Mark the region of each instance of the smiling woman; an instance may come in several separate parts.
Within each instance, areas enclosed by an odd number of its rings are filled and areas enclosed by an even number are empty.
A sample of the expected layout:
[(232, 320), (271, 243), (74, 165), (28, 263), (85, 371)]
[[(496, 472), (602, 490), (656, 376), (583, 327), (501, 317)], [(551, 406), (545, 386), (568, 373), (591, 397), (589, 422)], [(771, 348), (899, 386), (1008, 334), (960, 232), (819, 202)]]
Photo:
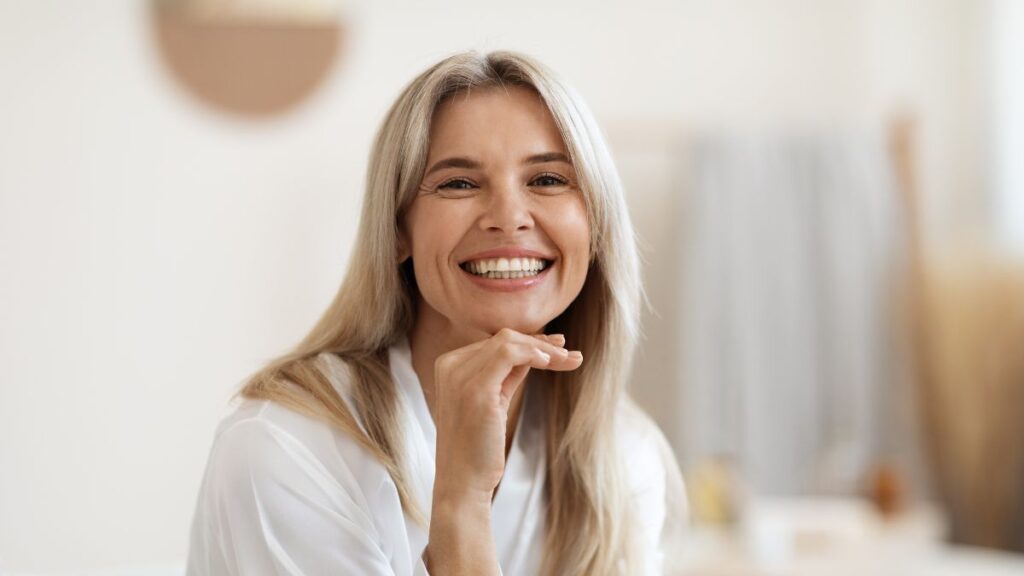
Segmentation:
[(586, 203), (557, 127), (538, 93), (520, 86), (472, 92), (448, 99), (437, 108), (431, 124), (427, 171), (406, 213), (401, 233), (402, 259), (411, 256), (422, 301), (413, 338), (415, 351), (416, 334), (448, 334), (454, 344), (474, 341), (508, 327), (528, 335), (542, 330), (546, 323), (564, 311), (581, 291), (590, 263), (590, 234)]
[(240, 393), (241, 403), (218, 427), (193, 522), (189, 574), (504, 574), (593, 575), (662, 573), (686, 512), (681, 474), (662, 433), (627, 397), (627, 380), (638, 336), (642, 290), (635, 241), (617, 174), (600, 132), (581, 98), (536, 60), (512, 52), (464, 53), (443, 60), (410, 82), (388, 113), (373, 145), (358, 239), (351, 267), (333, 303), (301, 344), (254, 375)]

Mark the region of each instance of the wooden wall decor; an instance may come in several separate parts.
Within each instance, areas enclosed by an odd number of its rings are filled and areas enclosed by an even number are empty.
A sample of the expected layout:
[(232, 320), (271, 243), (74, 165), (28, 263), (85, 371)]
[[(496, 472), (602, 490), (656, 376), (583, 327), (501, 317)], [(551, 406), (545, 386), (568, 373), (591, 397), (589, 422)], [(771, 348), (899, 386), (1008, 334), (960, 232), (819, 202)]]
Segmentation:
[(342, 15), (337, 3), (329, 0), (290, 0), (286, 2), (261, 0), (150, 0), (151, 21), (154, 38), (167, 69), (188, 92), (215, 109), (232, 114), (250, 117), (272, 116), (293, 108), (313, 92), (329, 74), (341, 51), (343, 35)]

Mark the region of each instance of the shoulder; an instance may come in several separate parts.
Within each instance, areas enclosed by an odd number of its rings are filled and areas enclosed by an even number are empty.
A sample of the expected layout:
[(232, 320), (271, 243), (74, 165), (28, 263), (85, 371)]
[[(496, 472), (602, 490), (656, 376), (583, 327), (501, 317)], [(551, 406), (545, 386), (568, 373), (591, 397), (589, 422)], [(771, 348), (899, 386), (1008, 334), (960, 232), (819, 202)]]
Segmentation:
[(209, 456), (205, 484), (210, 496), (216, 498), (232, 498), (252, 492), (268, 495), (286, 491), (316, 494), (337, 508), (370, 510), (373, 495), (377, 493), (386, 476), (385, 469), (354, 440), (325, 422), (290, 409), (271, 401), (246, 399), (218, 427)]
[[(346, 436), (325, 420), (271, 400), (241, 397), (237, 400), (218, 424), (214, 441), (214, 452), (219, 452), (226, 448), (268, 448), (274, 445), (299, 445), (313, 455), (325, 457), (335, 451), (337, 444), (346, 442)], [(312, 367), (321, 372), (351, 409), (351, 378), (346, 364), (338, 356), (322, 353), (312, 360)], [(251, 452), (253, 457), (261, 453), (253, 450), (241, 450), (242, 454)]]
[(221, 419), (212, 444), (193, 519), (190, 552), (190, 573), (263, 574), (272, 566), (288, 566), (287, 574), (321, 573), (329, 568), (335, 573), (383, 574), (395, 572), (387, 567), (401, 541), (390, 536), (402, 533), (402, 508), (384, 467), (348, 434), (324, 420), (270, 400), (243, 398)]
[(645, 413), (633, 404), (624, 406), (619, 415), (618, 430), (618, 439), (633, 508), (640, 531), (639, 535), (647, 568), (645, 574), (673, 561), (665, 556), (678, 545), (679, 540), (684, 537), (689, 521), (689, 516), (685, 485), (674, 452), (659, 426)]
[(677, 466), (669, 444), (658, 425), (645, 413), (632, 404), (621, 407), (618, 417), (618, 431), (617, 438), (626, 469), (630, 487), (634, 493), (642, 493), (665, 490), (663, 478), (670, 468)]
[[(386, 470), (357, 440), (324, 419), (307, 414), (270, 400), (243, 398), (235, 404), (217, 426), (207, 465), (206, 488), (214, 493), (231, 494), (243, 489), (272, 490), (300, 486), (315, 487), (336, 504), (366, 508), (389, 478)], [(322, 354), (315, 361), (351, 409), (350, 381), (345, 363), (333, 355)]]

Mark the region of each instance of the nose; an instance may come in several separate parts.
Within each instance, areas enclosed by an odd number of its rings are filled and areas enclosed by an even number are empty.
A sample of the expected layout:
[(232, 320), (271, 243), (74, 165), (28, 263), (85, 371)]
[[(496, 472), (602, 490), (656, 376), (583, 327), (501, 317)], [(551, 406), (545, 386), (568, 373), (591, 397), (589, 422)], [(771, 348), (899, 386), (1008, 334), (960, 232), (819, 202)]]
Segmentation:
[(514, 182), (508, 182), (492, 189), (483, 215), (480, 220), (481, 227), (489, 231), (499, 231), (509, 233), (532, 228), (534, 223), (531, 211), (529, 192)]

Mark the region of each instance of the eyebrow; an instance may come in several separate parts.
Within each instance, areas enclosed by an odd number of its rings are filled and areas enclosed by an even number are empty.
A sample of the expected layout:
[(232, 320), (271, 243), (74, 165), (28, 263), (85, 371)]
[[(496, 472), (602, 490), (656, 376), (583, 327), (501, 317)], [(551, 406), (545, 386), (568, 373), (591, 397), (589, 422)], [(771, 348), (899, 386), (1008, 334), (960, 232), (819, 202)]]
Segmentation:
[[(424, 175), (428, 175), (436, 171), (446, 168), (457, 168), (478, 169), (482, 166), (479, 162), (465, 157), (452, 157), (437, 161)], [(548, 152), (529, 156), (524, 160), (523, 164), (535, 164), (560, 161), (571, 164), (567, 156), (559, 152)]]

